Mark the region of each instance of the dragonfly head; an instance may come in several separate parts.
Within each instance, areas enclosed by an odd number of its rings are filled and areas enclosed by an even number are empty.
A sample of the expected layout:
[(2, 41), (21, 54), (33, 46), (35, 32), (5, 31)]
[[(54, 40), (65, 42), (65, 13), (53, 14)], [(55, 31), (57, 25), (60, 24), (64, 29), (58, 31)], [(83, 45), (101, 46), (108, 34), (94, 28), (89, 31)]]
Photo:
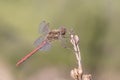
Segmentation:
[(61, 27), (60, 30), (61, 35), (65, 35), (67, 30), (66, 29), (65, 27)]

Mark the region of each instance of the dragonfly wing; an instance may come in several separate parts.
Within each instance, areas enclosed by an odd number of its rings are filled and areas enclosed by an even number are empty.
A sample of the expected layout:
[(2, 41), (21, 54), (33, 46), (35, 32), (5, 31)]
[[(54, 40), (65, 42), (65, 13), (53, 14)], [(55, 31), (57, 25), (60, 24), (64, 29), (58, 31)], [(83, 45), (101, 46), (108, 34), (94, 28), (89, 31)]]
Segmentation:
[(49, 23), (47, 23), (44, 21), (42, 21), (39, 26), (39, 30), (40, 34), (41, 34), (45, 35), (49, 33), (50, 29), (49, 28)]
[(37, 47), (44, 39), (44, 37), (39, 37), (33, 44)]
[[(49, 42), (46, 42), (45, 46), (44, 44), (43, 47), (40, 49), (38, 50), (42, 51), (46, 51), (50, 49), (51, 45)], [(44, 37), (41, 37), (37, 39), (34, 43), (35, 47), (40, 46), (38, 45), (42, 45), (40, 44), (44, 41)]]
[(49, 42), (45, 42), (47, 43), (40, 49), (38, 50), (43, 51), (47, 51), (51, 48), (51, 44)]
[(65, 49), (67, 47), (66, 40), (66, 39), (61, 36), (60, 35), (59, 39), (61, 43), (61, 44)]

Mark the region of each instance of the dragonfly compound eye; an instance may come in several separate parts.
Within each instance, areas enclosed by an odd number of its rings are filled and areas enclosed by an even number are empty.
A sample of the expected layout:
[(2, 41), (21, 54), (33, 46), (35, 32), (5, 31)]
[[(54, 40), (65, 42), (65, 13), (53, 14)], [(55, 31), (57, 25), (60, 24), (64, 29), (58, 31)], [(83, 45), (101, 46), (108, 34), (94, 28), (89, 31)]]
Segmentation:
[(61, 35), (65, 35), (66, 33), (66, 28), (61, 28)]

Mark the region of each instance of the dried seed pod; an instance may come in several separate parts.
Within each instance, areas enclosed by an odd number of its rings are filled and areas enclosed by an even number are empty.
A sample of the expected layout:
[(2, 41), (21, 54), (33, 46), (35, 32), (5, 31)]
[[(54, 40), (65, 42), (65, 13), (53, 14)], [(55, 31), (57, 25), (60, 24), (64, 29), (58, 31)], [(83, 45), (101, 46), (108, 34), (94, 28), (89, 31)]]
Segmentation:
[(75, 68), (72, 70), (71, 71), (71, 77), (76, 80), (81, 80), (82, 78), (82, 70)]

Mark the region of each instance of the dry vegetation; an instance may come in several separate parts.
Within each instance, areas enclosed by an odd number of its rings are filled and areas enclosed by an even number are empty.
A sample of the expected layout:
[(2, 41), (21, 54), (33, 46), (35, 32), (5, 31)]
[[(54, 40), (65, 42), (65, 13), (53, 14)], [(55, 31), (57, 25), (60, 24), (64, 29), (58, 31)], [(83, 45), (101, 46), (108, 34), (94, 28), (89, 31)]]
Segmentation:
[(74, 51), (74, 53), (76, 57), (78, 65), (78, 67), (73, 69), (72, 71), (71, 69), (71, 75), (73, 79), (78, 80), (91, 80), (91, 76), (92, 78), (91, 74), (84, 74), (84, 72), (82, 68), (81, 57), (79, 46), (78, 43), (79, 45), (79, 39), (78, 35), (70, 34), (70, 38), (71, 36), (70, 41), (72, 43)]

